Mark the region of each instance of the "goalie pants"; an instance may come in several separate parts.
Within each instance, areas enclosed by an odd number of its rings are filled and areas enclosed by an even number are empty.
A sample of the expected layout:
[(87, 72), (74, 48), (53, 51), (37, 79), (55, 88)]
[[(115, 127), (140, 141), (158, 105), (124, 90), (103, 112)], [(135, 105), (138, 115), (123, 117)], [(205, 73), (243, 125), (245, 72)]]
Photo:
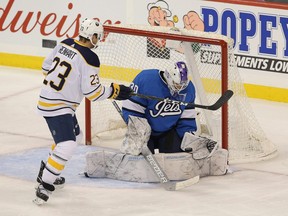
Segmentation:
[(183, 150), (181, 148), (181, 144), (182, 140), (179, 136), (176, 130), (174, 128), (172, 129), (159, 135), (151, 135), (147, 145), (152, 153), (154, 154), (155, 153), (154, 149), (159, 149), (159, 153), (168, 153), (183, 152)]

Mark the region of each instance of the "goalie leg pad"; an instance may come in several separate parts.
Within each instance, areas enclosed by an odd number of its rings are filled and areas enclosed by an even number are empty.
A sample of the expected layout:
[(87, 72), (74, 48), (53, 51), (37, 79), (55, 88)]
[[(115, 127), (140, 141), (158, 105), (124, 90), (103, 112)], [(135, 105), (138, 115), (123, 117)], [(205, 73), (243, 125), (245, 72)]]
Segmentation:
[(190, 133), (185, 133), (181, 145), (182, 150), (189, 149), (191, 150), (190, 154), (191, 154), (200, 173), (200, 177), (208, 176), (213, 175), (223, 175), (227, 173), (228, 167), (228, 151), (224, 149), (219, 149), (217, 143), (210, 139), (203, 137), (198, 136)]
[(107, 151), (102, 150), (100, 151), (90, 152), (86, 154), (86, 165), (85, 172), (87, 176), (92, 177), (102, 177), (120, 180), (136, 182), (157, 182), (157, 179), (151, 169), (147, 164), (143, 156), (139, 155), (139, 156), (128, 155), (121, 153), (117, 151)]
[(228, 151), (224, 149), (217, 149), (211, 157), (203, 158), (204, 159), (195, 160), (197, 164), (197, 165), (201, 171), (200, 173), (200, 177), (209, 176), (215, 176), (224, 175), (227, 173), (228, 167)]
[(101, 178), (106, 177), (105, 174), (105, 169), (104, 151), (102, 150), (101, 150), (94, 152), (90, 152), (86, 153), (86, 163), (85, 172), (88, 177), (97, 177)]
[[(135, 182), (160, 182), (151, 169), (147, 162), (142, 155), (137, 156), (129, 155), (121, 153), (114, 151), (105, 151), (101, 151), (91, 152), (86, 154), (86, 166), (85, 171), (88, 177), (103, 177), (120, 180)], [(191, 156), (191, 154), (185, 153), (171, 153), (167, 154), (161, 153), (163, 154), (154, 154), (155, 158), (158, 162), (169, 178), (171, 180), (185, 180), (193, 177), (199, 175), (200, 171), (195, 160)]]
[(147, 143), (150, 137), (151, 132), (151, 128), (148, 122), (145, 118), (142, 118), (134, 116), (129, 116), (127, 131), (125, 135), (125, 138), (121, 147), (120, 146), (120, 151), (125, 154), (138, 155), (140, 154), (142, 150), (142, 146), (147, 145)]

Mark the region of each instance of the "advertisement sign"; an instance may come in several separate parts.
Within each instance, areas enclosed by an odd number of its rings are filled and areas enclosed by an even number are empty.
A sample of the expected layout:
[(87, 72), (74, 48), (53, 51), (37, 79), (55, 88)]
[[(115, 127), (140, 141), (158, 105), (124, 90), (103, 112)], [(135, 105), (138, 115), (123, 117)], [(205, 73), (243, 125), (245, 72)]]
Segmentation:
[[(80, 23), (84, 18), (93, 18), (98, 20), (104, 24), (113, 24), (118, 23), (126, 17), (126, 4), (115, 4), (115, 1), (111, 0), (106, 0), (102, 2), (96, 2), (86, 0), (80, 1), (69, 1), (65, 0), (61, 1), (57, 1), (53, 0), (49, 1), (44, 1), (26, 0), (25, 2), (20, 0), (1, 0), (0, 5), (0, 20), (1, 42), (0, 41), (1, 52), (39, 56), (45, 56), (50, 50), (45, 47), (49, 41), (59, 42), (68, 37), (74, 38), (78, 36), (78, 31)], [(86, 7), (90, 5), (92, 7)], [(108, 8), (104, 10), (103, 8)]]
[[(126, 23), (156, 26), (167, 26), (202, 31), (212, 32), (229, 36), (234, 40), (234, 50), (238, 67), (245, 80), (251, 83), (258, 83), (258, 80), (253, 78), (255, 72), (267, 76), (265, 84), (269, 85), (287, 88), (288, 84), (282, 77), (288, 73), (288, 14), (286, 9), (249, 6), (209, 1), (189, 0), (146, 0), (140, 1), (126, 0), (112, 1), (114, 0), (97, 1), (85, 0), (81, 1), (67, 0), (58, 1), (54, 0), (45, 1), (25, 0), (0, 0), (0, 29), (1, 33), (0, 52), (45, 57), (56, 44), (68, 37), (77, 38), (80, 23), (85, 17), (97, 19), (104, 24)], [(280, 77), (279, 82), (270, 83), (270, 72)], [(163, 40), (153, 41), (164, 46)]]

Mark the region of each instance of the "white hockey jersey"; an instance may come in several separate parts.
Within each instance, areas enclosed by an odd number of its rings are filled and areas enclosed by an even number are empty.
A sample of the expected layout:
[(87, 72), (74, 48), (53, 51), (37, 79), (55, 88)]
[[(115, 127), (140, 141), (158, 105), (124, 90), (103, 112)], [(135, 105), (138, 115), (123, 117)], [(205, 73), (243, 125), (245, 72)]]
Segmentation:
[(77, 107), (85, 97), (92, 101), (97, 101), (106, 99), (112, 94), (112, 88), (106, 87), (101, 85), (98, 74), (99, 73), (100, 61), (97, 55), (90, 49), (81, 45), (79, 41), (72, 39), (66, 39), (56, 46), (50, 54), (46, 58), (43, 63), (42, 68), (46, 76), (43, 82), (43, 86), (41, 90), (37, 108), (39, 114), (43, 116), (55, 116), (69, 113), (74, 114)]

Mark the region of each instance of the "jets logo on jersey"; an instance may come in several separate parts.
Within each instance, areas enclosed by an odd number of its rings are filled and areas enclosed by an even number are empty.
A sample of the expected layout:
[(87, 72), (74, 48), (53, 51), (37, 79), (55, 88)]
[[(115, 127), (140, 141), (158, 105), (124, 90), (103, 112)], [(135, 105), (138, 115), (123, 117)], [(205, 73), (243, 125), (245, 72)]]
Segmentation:
[(150, 114), (152, 117), (165, 116), (178, 115), (182, 112), (180, 108), (180, 105), (176, 103), (173, 103), (165, 101), (160, 101), (155, 105), (155, 109), (154, 110), (150, 110)]

